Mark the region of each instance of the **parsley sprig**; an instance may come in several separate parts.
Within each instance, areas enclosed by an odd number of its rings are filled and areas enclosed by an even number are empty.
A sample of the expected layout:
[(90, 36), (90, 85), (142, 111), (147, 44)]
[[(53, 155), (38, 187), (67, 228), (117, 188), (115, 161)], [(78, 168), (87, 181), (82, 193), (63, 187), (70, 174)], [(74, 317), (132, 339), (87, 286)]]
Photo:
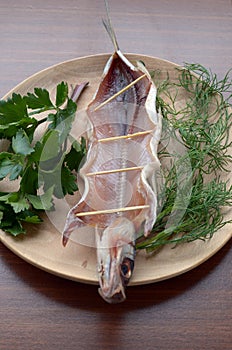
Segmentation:
[[(0, 153), (0, 180), (5, 181), (10, 180), (15, 186), (14, 191), (0, 192), (0, 226), (4, 231), (16, 236), (25, 232), (22, 222), (37, 224), (41, 222), (40, 211), (53, 209), (53, 196), (60, 198), (68, 194), (72, 194), (78, 189), (75, 175), (72, 170), (77, 170), (80, 162), (85, 153), (85, 140), (72, 142), (71, 150), (67, 148), (67, 142), (76, 111), (77, 105), (69, 95), (67, 83), (61, 82), (56, 88), (56, 95), (54, 103), (47, 89), (38, 88), (24, 96), (14, 93), (9, 99), (0, 101), (0, 138), (2, 143), (6, 145), (6, 149)], [(42, 136), (38, 139), (37, 135), (42, 125), (43, 127)], [(58, 173), (61, 182), (54, 181)]]

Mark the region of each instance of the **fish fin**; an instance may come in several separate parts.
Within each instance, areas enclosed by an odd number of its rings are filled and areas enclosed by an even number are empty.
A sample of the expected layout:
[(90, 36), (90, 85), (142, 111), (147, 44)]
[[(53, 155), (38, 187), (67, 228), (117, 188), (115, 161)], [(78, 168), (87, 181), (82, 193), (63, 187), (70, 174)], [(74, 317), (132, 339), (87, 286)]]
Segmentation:
[(109, 7), (108, 2), (109, 1), (105, 0), (105, 5), (107, 18), (106, 19), (102, 19), (103, 24), (114, 46), (116, 53), (119, 49), (119, 47), (114, 30), (112, 24), (109, 13)]
[(136, 62), (137, 64), (137, 68), (144, 73), (151, 79), (151, 78), (150, 74), (145, 65), (142, 61), (138, 61)]
[(67, 216), (64, 229), (63, 231), (62, 238), (63, 246), (66, 246), (72, 232), (77, 229), (82, 227), (86, 225), (85, 224), (80, 218), (78, 218), (76, 214), (85, 206), (85, 202), (82, 202), (77, 204), (72, 208), (71, 208)]

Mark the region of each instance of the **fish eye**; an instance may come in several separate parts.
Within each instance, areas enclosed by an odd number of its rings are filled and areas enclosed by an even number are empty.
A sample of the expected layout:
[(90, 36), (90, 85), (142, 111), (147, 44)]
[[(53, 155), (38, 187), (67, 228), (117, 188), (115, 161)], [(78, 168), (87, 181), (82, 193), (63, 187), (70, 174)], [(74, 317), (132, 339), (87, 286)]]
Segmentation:
[(128, 275), (129, 269), (129, 268), (127, 264), (122, 264), (121, 269), (122, 274), (126, 277)]
[(122, 263), (121, 266), (121, 274), (124, 279), (129, 281), (130, 278), (133, 270), (134, 264), (134, 263), (131, 259), (127, 258), (125, 258)]

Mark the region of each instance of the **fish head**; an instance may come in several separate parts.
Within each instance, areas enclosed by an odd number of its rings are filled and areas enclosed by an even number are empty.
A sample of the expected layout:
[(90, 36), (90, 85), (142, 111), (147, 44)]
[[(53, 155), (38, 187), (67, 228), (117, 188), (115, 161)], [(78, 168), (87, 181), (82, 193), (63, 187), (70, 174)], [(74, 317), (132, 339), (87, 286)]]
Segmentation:
[(133, 272), (135, 256), (135, 247), (134, 240), (135, 232), (133, 223), (129, 220), (125, 218), (117, 218), (112, 224), (102, 231), (96, 230), (97, 257), (99, 284), (100, 286), (99, 293), (104, 300), (109, 303), (120, 303), (126, 299), (125, 289), (129, 282)]

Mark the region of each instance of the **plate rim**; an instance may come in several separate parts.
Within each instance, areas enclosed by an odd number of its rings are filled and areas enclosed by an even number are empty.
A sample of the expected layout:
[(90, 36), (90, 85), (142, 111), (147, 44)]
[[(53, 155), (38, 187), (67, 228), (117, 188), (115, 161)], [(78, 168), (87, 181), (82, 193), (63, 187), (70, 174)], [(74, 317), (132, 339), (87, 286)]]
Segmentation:
[[(0, 242), (16, 255), (28, 263), (42, 270), (54, 275), (67, 279), (83, 283), (90, 284), (98, 284), (97, 278), (92, 280), (88, 277), (79, 277), (68, 275), (59, 271), (54, 270), (48, 267), (42, 265), (37, 262), (33, 261), (22, 253), (23, 252), (18, 251), (16, 247), (12, 247), (7, 240), (7, 234), (2, 230), (0, 230)], [(98, 53), (100, 54), (95, 54), (77, 57), (54, 64), (34, 73), (19, 83), (4, 95), (1, 99), (6, 99), (10, 96), (17, 90), (21, 87), (37, 77), (47, 72), (60, 67), (67, 64), (71, 64), (77, 61), (88, 59), (100, 58), (105, 59), (109, 58), (113, 53)], [(139, 281), (133, 281), (133, 276), (129, 285), (132, 286), (143, 285), (157, 282), (172, 278), (178, 276), (187, 272), (197, 267), (209, 259), (219, 251), (223, 246), (227, 244), (232, 237), (232, 231), (225, 233), (226, 237), (211, 253), (200, 260), (193, 265), (184, 268), (166, 277), (159, 278), (155, 277), (151, 279)], [(170, 65), (177, 68), (184, 68), (178, 64), (168, 60), (154, 56), (142, 54), (134, 53), (125, 53), (125, 56), (129, 57), (133, 56), (142, 59), (147, 59), (160, 61)], [(212, 240), (214, 236), (210, 239)]]
[[(50, 70), (66, 64), (72, 63), (76, 61), (98, 57), (103, 57), (101, 56), (109, 57), (109, 59), (112, 54), (113, 53), (109, 53), (105, 52), (107, 53), (100, 53), (82, 56), (78, 56), (75, 58), (70, 59), (55, 63), (47, 67), (33, 73), (29, 76), (24, 79), (20, 82), (18, 83), (6, 93), (0, 99), (3, 100), (9, 97), (16, 90), (22, 85), (39, 75), (45, 73)], [(150, 59), (154, 59), (165, 62), (172, 65), (183, 68), (181, 65), (171, 61), (155, 56), (148, 55), (136, 53), (127, 52), (123, 54), (126, 56), (137, 56), (142, 58), (142, 57)]]

